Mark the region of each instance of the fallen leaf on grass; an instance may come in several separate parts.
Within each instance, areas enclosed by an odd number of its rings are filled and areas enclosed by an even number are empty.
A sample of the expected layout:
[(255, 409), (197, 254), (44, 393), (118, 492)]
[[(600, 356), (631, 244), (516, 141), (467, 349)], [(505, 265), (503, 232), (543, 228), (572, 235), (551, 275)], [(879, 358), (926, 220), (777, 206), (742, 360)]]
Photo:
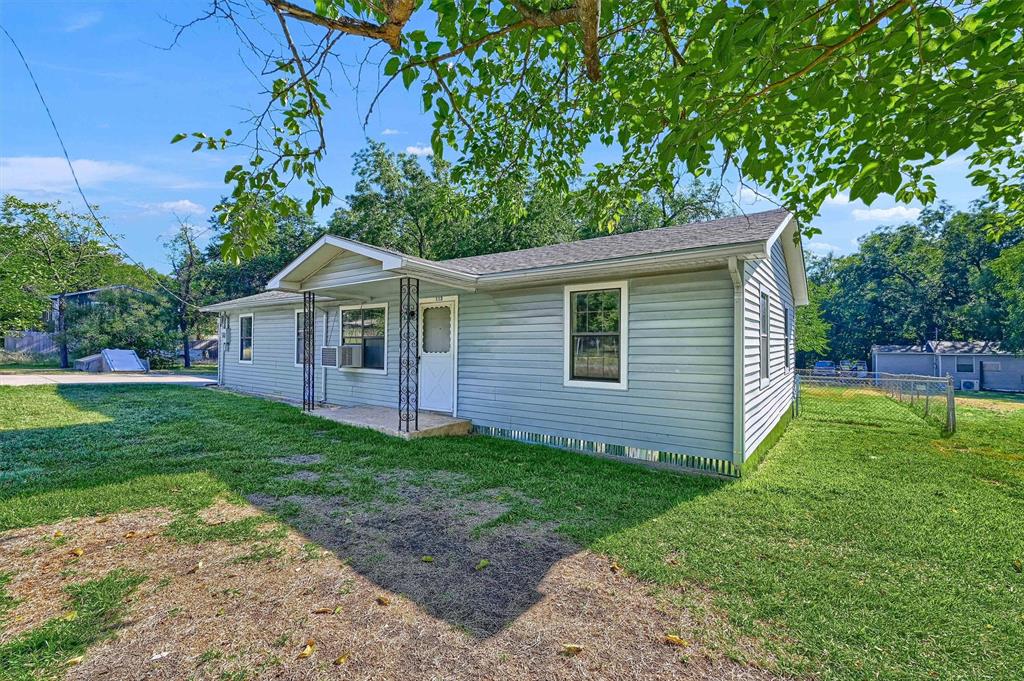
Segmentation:
[(199, 571), (203, 566), (203, 561), (200, 560), (197, 564), (188, 570), (185, 574), (193, 574)]
[(67, 659), (67, 666), (74, 666), (80, 664), (84, 659), (84, 655), (79, 655), (81, 656), (77, 656)]
[(617, 562), (612, 562), (610, 566), (610, 568), (611, 572), (616, 573), (620, 572), (623, 569), (621, 565)]
[(109, 522), (110, 518), (109, 516), (105, 516), (98, 518), (96, 521), (97, 524), (102, 524), (108, 522)]
[(136, 536), (136, 532), (134, 531), (129, 531), (124, 534), (124, 538), (128, 539), (132, 538)]
[(665, 643), (671, 645), (685, 647), (689, 645), (689, 642), (679, 636), (672, 634), (667, 634), (665, 637)]
[(475, 567), (475, 571), (481, 571), (486, 568), (490, 565), (490, 561), (487, 559), (481, 559)]
[(434, 559), (432, 556), (426, 555), (421, 557), (421, 561), (425, 563), (432, 563)]
[(64, 532), (60, 530), (58, 530), (53, 533), (53, 537), (56, 538), (60, 538), (64, 536)]
[(298, 653), (297, 659), (304, 659), (308, 658), (313, 655), (315, 648), (315, 642), (312, 638), (306, 641), (305, 646), (299, 654)]
[(336, 666), (340, 666), (346, 663), (349, 658), (349, 653), (344, 653), (346, 654), (341, 655), (334, 660), (333, 663)]
[(341, 605), (333, 608), (329, 607), (323, 607), (312, 610), (313, 614), (339, 614), (342, 610)]
[(77, 617), (77, 611), (73, 610), (67, 613), (60, 618), (62, 620), (68, 622), (74, 621)]
[(81, 557), (84, 553), (84, 550), (80, 548), (74, 548), (70, 553), (77, 557)]
[(562, 644), (562, 654), (566, 656), (573, 656), (577, 655), (583, 651), (583, 646), (576, 644)]
[(1020, 559), (1013, 561), (1013, 567), (1016, 572), (1020, 573), (1024, 572), (1024, 564)]
[(381, 595), (376, 597), (376, 602), (382, 606), (386, 606), (390, 604), (390, 599), (386, 596)]

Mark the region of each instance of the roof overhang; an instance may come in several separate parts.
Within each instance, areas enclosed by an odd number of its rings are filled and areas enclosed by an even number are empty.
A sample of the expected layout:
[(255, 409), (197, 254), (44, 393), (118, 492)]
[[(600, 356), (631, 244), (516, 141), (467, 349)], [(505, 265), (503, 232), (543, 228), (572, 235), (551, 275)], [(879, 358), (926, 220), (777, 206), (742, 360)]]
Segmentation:
[(788, 274), (795, 305), (800, 306), (809, 304), (808, 288), (806, 276), (806, 267), (798, 224), (792, 213), (789, 213), (767, 242), (765, 250), (769, 254), (776, 241), (780, 241), (786, 261)]
[[(402, 254), (333, 235), (324, 235), (268, 282), (266, 290), (296, 293), (321, 290), (335, 298), (345, 298), (344, 289), (398, 277), (411, 277), (463, 290), (496, 289), (614, 277), (647, 275), (727, 266), (730, 259), (753, 260), (768, 258), (776, 241), (780, 240), (785, 256), (795, 303), (802, 306), (808, 303), (805, 265), (796, 222), (790, 213), (782, 222), (769, 239), (584, 262), (522, 269), (490, 274), (477, 274), (449, 267), (445, 264)], [(343, 253), (354, 253), (380, 263), (380, 269), (369, 275), (348, 280), (343, 285), (315, 286), (309, 279)], [(262, 305), (242, 299), (208, 306), (202, 310), (211, 312)], [(266, 306), (282, 303), (267, 301)]]

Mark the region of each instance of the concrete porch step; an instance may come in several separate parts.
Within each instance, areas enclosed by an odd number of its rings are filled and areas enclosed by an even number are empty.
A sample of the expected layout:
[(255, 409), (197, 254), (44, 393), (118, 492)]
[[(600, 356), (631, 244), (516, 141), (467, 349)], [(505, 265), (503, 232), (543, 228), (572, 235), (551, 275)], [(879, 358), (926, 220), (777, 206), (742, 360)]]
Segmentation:
[(399, 411), (394, 408), (370, 406), (356, 406), (352, 407), (320, 405), (311, 413), (315, 416), (350, 425), (369, 428), (388, 435), (410, 439), (427, 437), (468, 435), (472, 429), (472, 424), (469, 420), (456, 418), (447, 415), (423, 411), (419, 412), (418, 429), (407, 433), (399, 431)]

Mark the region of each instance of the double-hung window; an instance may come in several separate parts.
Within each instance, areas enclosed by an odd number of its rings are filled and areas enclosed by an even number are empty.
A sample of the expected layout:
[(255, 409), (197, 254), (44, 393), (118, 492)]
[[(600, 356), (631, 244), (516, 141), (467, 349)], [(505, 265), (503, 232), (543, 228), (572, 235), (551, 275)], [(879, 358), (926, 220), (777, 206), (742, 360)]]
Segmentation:
[(770, 374), (770, 359), (769, 355), (770, 345), (770, 310), (769, 297), (766, 292), (761, 292), (760, 297), (759, 345), (760, 365), (760, 377), (762, 381), (768, 379)]
[(956, 373), (974, 373), (974, 359), (971, 357), (962, 358), (957, 356), (956, 361)]
[(362, 368), (386, 372), (386, 343), (387, 309), (386, 305), (344, 307), (340, 310), (342, 338), (343, 345), (360, 345), (363, 349), (363, 359)]
[(239, 361), (245, 363), (251, 363), (253, 358), (253, 347), (254, 327), (252, 314), (246, 314), (239, 317), (240, 328), (239, 335)]
[(565, 385), (625, 389), (627, 385), (627, 366), (628, 288), (625, 281), (603, 284), (577, 285), (565, 287), (566, 346), (565, 351)]

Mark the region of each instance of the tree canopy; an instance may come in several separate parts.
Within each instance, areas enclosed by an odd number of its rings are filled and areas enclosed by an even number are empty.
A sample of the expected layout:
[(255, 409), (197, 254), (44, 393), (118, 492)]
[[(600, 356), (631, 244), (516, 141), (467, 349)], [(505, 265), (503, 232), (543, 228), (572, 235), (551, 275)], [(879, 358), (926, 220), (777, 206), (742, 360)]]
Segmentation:
[[(272, 214), (297, 210), (300, 204), (285, 193), (296, 182), (310, 184), (306, 210), (329, 203), (334, 194), (316, 173), (327, 149), (324, 120), (334, 98), (325, 86), (345, 36), (365, 39), (368, 52), (360, 68), (378, 61), (385, 88), (397, 82), (421, 92), (423, 111), (433, 117), (432, 147), (437, 158), (452, 156), (451, 176), (481, 191), (499, 191), (498, 184), (536, 182), (545, 191), (586, 190), (588, 210), (597, 210), (605, 223), (613, 223), (644, 193), (668, 189), (680, 172), (699, 177), (732, 174), (772, 194), (799, 216), (806, 232), (824, 199), (842, 192), (869, 203), (881, 194), (930, 203), (936, 198), (931, 168), (953, 154), (966, 154), (972, 180), (1003, 206), (993, 226), (998, 232), (1024, 211), (1024, 82), (1024, 4), (1019, 0), (889, 0), (877, 3), (858, 0), (739, 0), (633, 0), (608, 4), (593, 0), (436, 0), (428, 4), (413, 0), (318, 0), (304, 5), (281, 0), (213, 0), (205, 18), (230, 22), (243, 45), (265, 62), (267, 109), (255, 115), (247, 135), (179, 133), (173, 141), (191, 138), (196, 150), (240, 147), (251, 151), (250, 159), (225, 173), (233, 192), (216, 210), (231, 232), (222, 244), (230, 256), (254, 247), (272, 230)], [(587, 166), (585, 155), (599, 145), (613, 149), (618, 159)]]
[[(812, 258), (810, 264), (811, 293), (820, 305), (823, 320), (831, 325), (827, 338), (835, 359), (866, 359), (872, 344), (919, 343), (929, 339), (1002, 341), (1007, 349), (1024, 350), (1024, 270), (1024, 226), (1009, 227), (997, 241), (987, 239), (979, 226), (992, 223), (995, 210), (990, 204), (978, 203), (970, 211), (955, 211), (945, 205), (923, 212), (916, 223), (880, 228), (862, 238), (856, 253), (839, 257)], [(825, 352), (806, 348), (822, 356)]]

